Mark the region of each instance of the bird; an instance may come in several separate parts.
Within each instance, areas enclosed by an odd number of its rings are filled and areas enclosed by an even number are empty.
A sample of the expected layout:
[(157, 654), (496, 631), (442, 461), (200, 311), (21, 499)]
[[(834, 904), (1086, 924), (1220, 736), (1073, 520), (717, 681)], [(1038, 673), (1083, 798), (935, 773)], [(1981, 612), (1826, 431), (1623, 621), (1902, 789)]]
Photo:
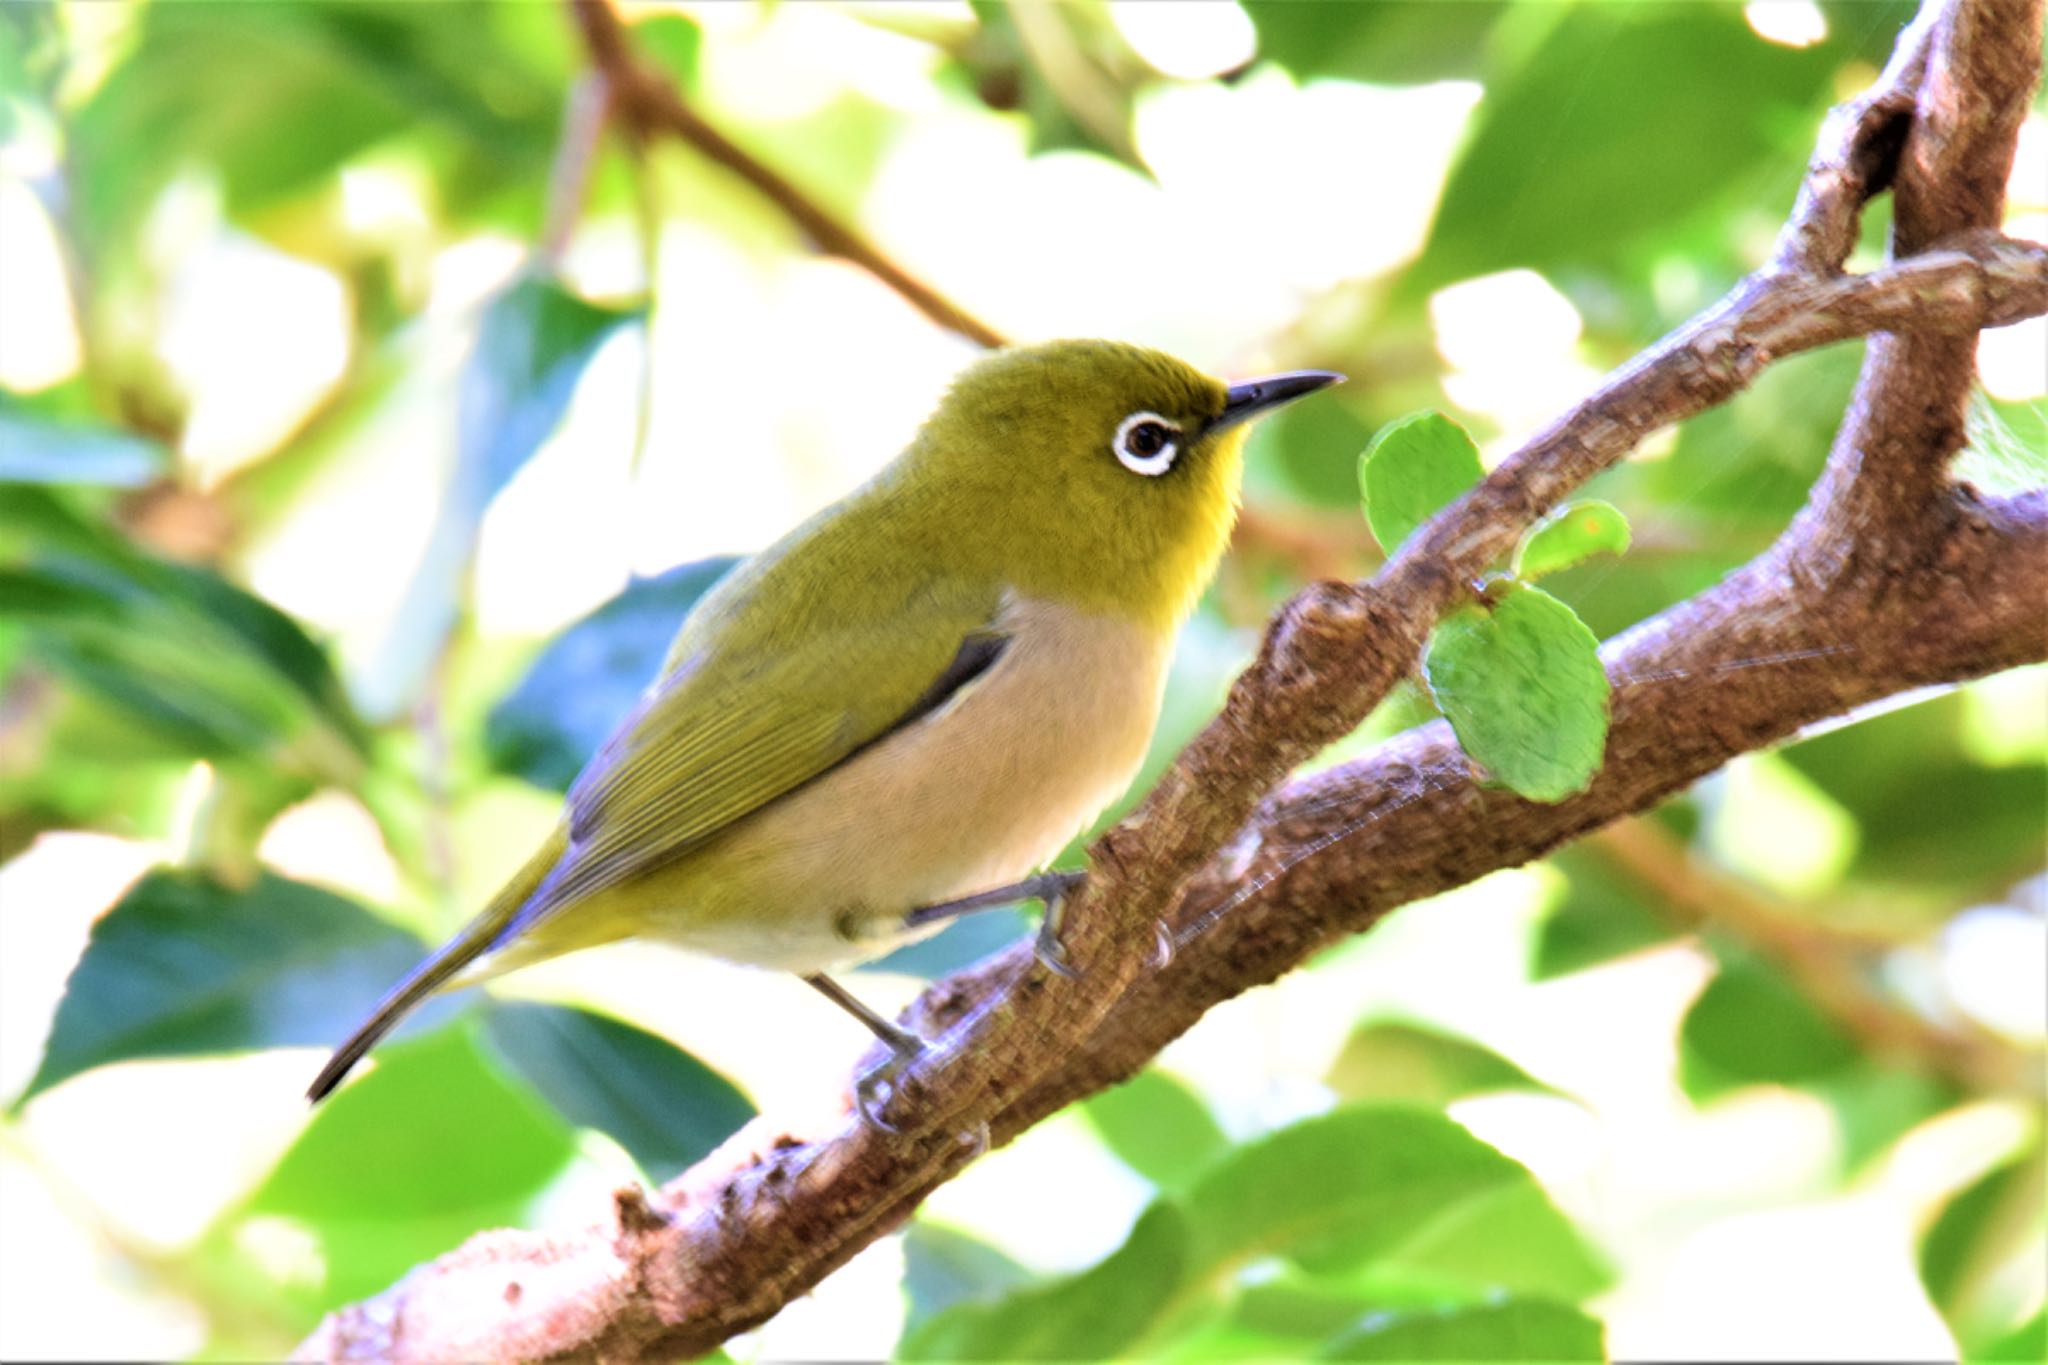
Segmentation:
[(660, 941), (734, 962), (795, 973), (862, 1022), (890, 1052), (855, 1088), (861, 1115), (879, 1120), (871, 1101), (924, 1049), (923, 1039), (867, 1007), (826, 974), (932, 932), (958, 913), (1035, 898), (1046, 906), (1037, 948), (1052, 970), (1070, 972), (1058, 941), (1061, 908), (1082, 874), (1037, 872), (1127, 787), (1148, 750), (1176, 637), (1225, 553), (1239, 502), (1247, 421), (1344, 378), (1308, 369), (1228, 385), (1161, 351), (1105, 340), (1068, 340), (999, 350), (964, 368), (904, 451), (865, 484), (734, 568), (688, 612), (659, 672), (572, 784), (554, 831), (476, 916), (392, 989), (329, 1058), (306, 1092), (317, 1103), (410, 1011), (432, 994), (588, 946), (630, 938)]

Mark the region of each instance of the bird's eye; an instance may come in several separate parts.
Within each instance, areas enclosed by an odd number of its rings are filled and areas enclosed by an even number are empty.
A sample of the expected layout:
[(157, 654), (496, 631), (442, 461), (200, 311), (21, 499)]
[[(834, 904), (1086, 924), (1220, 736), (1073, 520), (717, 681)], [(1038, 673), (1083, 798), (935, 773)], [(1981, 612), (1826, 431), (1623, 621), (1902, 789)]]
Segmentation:
[(1164, 474), (1172, 465), (1180, 450), (1180, 428), (1169, 420), (1149, 411), (1140, 411), (1129, 416), (1120, 424), (1112, 442), (1113, 453), (1123, 466), (1138, 474), (1152, 476)]

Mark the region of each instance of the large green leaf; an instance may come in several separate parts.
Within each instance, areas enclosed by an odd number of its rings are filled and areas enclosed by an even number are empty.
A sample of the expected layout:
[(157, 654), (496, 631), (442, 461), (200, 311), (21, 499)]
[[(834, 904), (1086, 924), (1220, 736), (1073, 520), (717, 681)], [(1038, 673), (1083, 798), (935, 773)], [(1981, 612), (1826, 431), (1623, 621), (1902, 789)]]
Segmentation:
[(734, 564), (733, 558), (719, 557), (684, 565), (635, 582), (557, 636), (531, 665), (521, 680), (489, 714), (483, 742), (494, 768), (563, 792), (657, 675), (668, 648), (689, 610)]
[(1120, 1160), (1164, 1191), (1182, 1189), (1229, 1148), (1228, 1140), (1205, 1103), (1188, 1088), (1164, 1072), (1149, 1068), (1126, 1082), (1086, 1100), (1080, 1110)]
[(554, 1005), (497, 1003), (484, 1015), (483, 1040), (508, 1068), (523, 1078), (572, 1125), (600, 1130), (619, 1142), (651, 1178), (663, 1182), (693, 1164), (753, 1116), (754, 1107), (729, 1081), (662, 1037), (593, 1012)]
[(244, 1208), (243, 1217), (289, 1220), (313, 1235), (324, 1272), (315, 1285), (293, 1286), (311, 1308), (322, 1309), (380, 1291), (413, 1265), (444, 1252), (476, 1230), (524, 1222), (528, 1204), (567, 1164), (575, 1150), (572, 1130), (523, 1086), (503, 1076), (482, 1055), (472, 1029), (460, 1024), (379, 1049), (374, 1067), (320, 1105), (308, 1127)]
[(1731, 956), (1689, 1008), (1681, 1029), (1681, 1079), (1689, 1095), (1704, 1100), (1746, 1084), (1767, 1083), (1794, 1085), (1814, 1082), (1843, 1073), (1861, 1057), (1855, 1042), (1814, 1006), (1795, 984), (1773, 966), (1751, 955)]
[(124, 1060), (226, 1053), (273, 1047), (332, 1043), (340, 1039), (385, 989), (416, 962), (424, 949), (415, 938), (340, 896), (269, 874), (242, 890), (229, 889), (197, 874), (160, 870), (144, 877), (96, 923), (60, 1003), (41, 1065), (21, 1099), (25, 1100), (84, 1070)]
[(161, 559), (128, 545), (115, 533), (44, 488), (18, 486), (10, 490), (0, 514), (1, 551), (0, 618), (21, 622), (30, 655), (204, 757), (246, 755), (340, 780), (352, 777), (368, 747), (367, 735), (323, 649), (286, 613), (206, 569)]
[(502, 291), (483, 312), (476, 345), (460, 377), (458, 458), (425, 550), (394, 621), (375, 671), (384, 681), (380, 690), (386, 706), (410, 697), (424, 681), (446, 635), (456, 622), (479, 525), (490, 503), (558, 427), (581, 375), (601, 345), (620, 327), (644, 316), (640, 310), (606, 308), (586, 302), (543, 274), (529, 272)]
[(1473, 1298), (1498, 1289), (1574, 1301), (1602, 1289), (1609, 1275), (1597, 1256), (1521, 1167), (1440, 1115), (1398, 1107), (1363, 1106), (1304, 1121), (1218, 1159), (1178, 1197), (1163, 1197), (1145, 1213), (1122, 1248), (1090, 1270), (989, 1303), (963, 1304), (932, 1317), (904, 1345), (908, 1358), (1087, 1358), (1140, 1352), (1151, 1335), (1228, 1292), (1234, 1271), (1267, 1258), (1284, 1257), (1311, 1273), (1349, 1283), (1370, 1272), (1420, 1277), (1449, 1295)]
[(1599, 658), (1598, 642), (1567, 605), (1539, 589), (1508, 580), (1491, 585), (1481, 606), (1459, 609), (1439, 622), (1425, 653), (1424, 670), (1432, 694), (1468, 756), (1504, 784), (1530, 800), (1558, 802), (1587, 788), (1604, 755), (1610, 686)]
[(1302, 0), (1246, 0), (1244, 7), (1256, 25), (1259, 57), (1278, 63), (1300, 78), (1331, 76), (1384, 84), (1407, 84), (1482, 76), (1487, 68), (1487, 37), (1510, 7), (1499, 0), (1469, 0), (1449, 5), (1436, 0), (1378, 0), (1374, 3), (1306, 3)]
[(1605, 1361), (1604, 1331), (1600, 1322), (1576, 1308), (1542, 1300), (1524, 1299), (1431, 1312), (1412, 1311), (1374, 1314), (1326, 1344), (1319, 1358), (1353, 1361)]
[(1028, 1282), (1029, 1272), (1000, 1250), (956, 1229), (921, 1218), (913, 1221), (903, 1236), (904, 1286), (909, 1302), (904, 1334), (913, 1335), (927, 1319), (958, 1303), (991, 1300)]
[(1620, 249), (1682, 222), (1734, 190), (1789, 195), (1804, 162), (1813, 122), (1830, 95), (1829, 82), (1846, 54), (1833, 44), (1797, 49), (1765, 42), (1749, 29), (1738, 6), (1651, 3), (1561, 6), (1532, 20), (1517, 15), (1518, 39), (1534, 37), (1533, 51), (1500, 67), (1478, 106), (1472, 136), (1449, 176), (1426, 253), (1409, 278), (1417, 290), (1520, 265), (1541, 269), (1580, 264), (1612, 271)]

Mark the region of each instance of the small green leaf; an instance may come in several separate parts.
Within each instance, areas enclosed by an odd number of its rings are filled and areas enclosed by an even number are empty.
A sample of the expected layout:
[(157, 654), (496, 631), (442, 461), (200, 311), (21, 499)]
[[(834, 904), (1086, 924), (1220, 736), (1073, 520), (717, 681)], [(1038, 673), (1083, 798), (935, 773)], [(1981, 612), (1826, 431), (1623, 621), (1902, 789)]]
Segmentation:
[(1229, 1141), (1206, 1106), (1192, 1091), (1165, 1073), (1152, 1068), (1133, 1077), (1130, 1081), (1090, 1098), (1081, 1110), (1117, 1157), (1162, 1190), (1180, 1190), (1229, 1148)]
[(1554, 803), (1586, 789), (1599, 767), (1607, 733), (1609, 688), (1594, 636), (1567, 605), (1539, 589), (1510, 581), (1492, 585), (1487, 606), (1459, 610), (1441, 620), (1428, 645), (1423, 668), (1432, 693), (1469, 757), (1524, 798)]
[(113, 428), (72, 420), (61, 420), (37, 412), (10, 395), (0, 391), (0, 483), (62, 483), (125, 487), (138, 487), (162, 473), (168, 462), (168, 453), (160, 444)]
[(1804, 993), (1773, 966), (1747, 955), (1727, 960), (1689, 1008), (1681, 1029), (1681, 1080), (1689, 1096), (1701, 1101), (1747, 1084), (1805, 1084), (1840, 1075), (1855, 1065), (1861, 1055), (1853, 1039), (1818, 1011)]
[(1352, 1101), (1406, 1101), (1438, 1107), (1467, 1095), (1504, 1090), (1544, 1090), (1548, 1089), (1506, 1058), (1474, 1042), (1440, 1031), (1394, 1020), (1376, 1020), (1355, 1030), (1332, 1067), (1326, 1082), (1344, 1099)]
[(1603, 1324), (1574, 1307), (1541, 1300), (1525, 1299), (1432, 1312), (1416, 1311), (1376, 1313), (1328, 1342), (1318, 1356), (1323, 1359), (1357, 1361), (1605, 1361)]
[(131, 1059), (216, 1054), (290, 1045), (331, 1044), (344, 1036), (371, 1003), (422, 956), (419, 941), (346, 899), (304, 884), (266, 874), (245, 890), (232, 890), (193, 874), (160, 870), (146, 876), (97, 922), (60, 1003), (41, 1065), (22, 1097), (23, 1102), (73, 1075), (98, 1066)]
[(718, 557), (680, 566), (653, 577), (638, 580), (556, 637), (533, 663), (515, 688), (490, 712), (485, 728), (484, 747), (495, 769), (564, 792), (659, 670), (670, 643), (690, 609), (737, 562), (731, 557)]
[(1440, 413), (1423, 411), (1383, 427), (1360, 460), (1360, 483), (1370, 527), (1386, 553), (1391, 557), (1414, 530), (1485, 477), (1476, 446), (1463, 428)]
[(485, 1014), (482, 1039), (508, 1068), (531, 1084), (570, 1124), (604, 1132), (623, 1146), (650, 1177), (664, 1182), (705, 1155), (754, 1115), (754, 1107), (728, 1080), (660, 1036), (590, 1011), (544, 1004), (497, 1003)]
[(1511, 563), (1514, 576), (1528, 581), (1570, 567), (1598, 554), (1624, 555), (1631, 542), (1630, 526), (1624, 514), (1611, 503), (1592, 499), (1564, 504), (1531, 526), (1522, 536)]

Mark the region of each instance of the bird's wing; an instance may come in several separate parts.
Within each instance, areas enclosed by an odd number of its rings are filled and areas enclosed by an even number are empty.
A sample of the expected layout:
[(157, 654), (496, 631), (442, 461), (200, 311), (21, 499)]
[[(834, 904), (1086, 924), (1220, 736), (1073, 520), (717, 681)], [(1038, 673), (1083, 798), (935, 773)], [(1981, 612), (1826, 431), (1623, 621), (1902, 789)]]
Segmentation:
[(917, 606), (892, 609), (886, 621), (845, 619), (792, 640), (738, 646), (713, 639), (682, 657), (593, 759), (569, 792), (567, 849), (504, 935), (524, 929), (542, 915), (655, 867), (935, 709), (993, 665), (1005, 646), (992, 603), (927, 597)]

